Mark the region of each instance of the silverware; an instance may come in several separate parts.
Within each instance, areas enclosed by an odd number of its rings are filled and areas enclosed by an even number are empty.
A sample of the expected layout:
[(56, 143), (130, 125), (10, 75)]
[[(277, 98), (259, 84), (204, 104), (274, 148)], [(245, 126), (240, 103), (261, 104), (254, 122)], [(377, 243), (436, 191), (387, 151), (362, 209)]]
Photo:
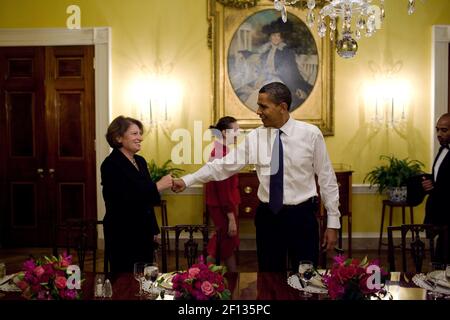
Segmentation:
[(424, 283), (425, 283), (433, 289), (435, 289), (436, 284), (432, 281), (428, 279), (424, 278), (426, 279), (423, 279)]
[(303, 289), (306, 287), (303, 280), (301, 278), (297, 273), (296, 275), (299, 280), (300, 284)]

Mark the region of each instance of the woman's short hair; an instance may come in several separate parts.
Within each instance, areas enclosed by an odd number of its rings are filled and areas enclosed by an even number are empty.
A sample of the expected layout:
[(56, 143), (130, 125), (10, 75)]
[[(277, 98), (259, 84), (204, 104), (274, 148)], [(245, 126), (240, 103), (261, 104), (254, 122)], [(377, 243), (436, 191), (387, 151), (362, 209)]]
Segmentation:
[(125, 117), (121, 115), (114, 119), (110, 124), (107, 130), (106, 139), (111, 148), (122, 148), (122, 143), (118, 142), (118, 138), (122, 137), (131, 125), (133, 124), (137, 125), (140, 130), (142, 135), (144, 130), (143, 125), (140, 121), (130, 117)]

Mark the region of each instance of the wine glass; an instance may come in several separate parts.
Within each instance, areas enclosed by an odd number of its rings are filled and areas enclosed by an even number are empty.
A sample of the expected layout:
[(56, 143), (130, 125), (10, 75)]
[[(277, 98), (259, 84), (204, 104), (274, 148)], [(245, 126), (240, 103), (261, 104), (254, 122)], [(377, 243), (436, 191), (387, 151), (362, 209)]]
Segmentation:
[(427, 276), (428, 278), (429, 276), (430, 280), (428, 283), (432, 288), (432, 290), (428, 291), (427, 294), (429, 295), (435, 300), (442, 297), (444, 295), (437, 291), (437, 283), (439, 280), (439, 278), (434, 271), (438, 270), (442, 270), (442, 265), (439, 263), (431, 262), (430, 265), (430, 271)]
[(302, 294), (301, 295), (306, 298), (313, 296), (308, 292), (305, 290), (311, 278), (313, 277), (314, 273), (314, 266), (312, 262), (313, 261), (305, 260), (301, 260), (299, 264), (299, 276), (300, 282), (304, 290), (302, 290)]
[[(450, 285), (450, 264), (447, 264), (445, 268), (445, 276), (446, 280)], [(450, 295), (446, 295), (445, 298), (446, 300), (450, 300)]]
[(449, 282), (450, 284), (450, 264), (447, 264), (445, 270), (445, 277), (448, 283)]
[(135, 295), (141, 297), (143, 296), (143, 284), (144, 274), (146, 263), (144, 262), (137, 262), (135, 263), (134, 264), (134, 275), (135, 279), (139, 282), (139, 293)]
[(156, 298), (159, 294), (159, 292), (156, 287), (156, 281), (158, 277), (159, 273), (159, 271), (158, 266), (154, 263), (149, 263), (151, 264), (146, 264), (144, 270), (144, 276), (145, 280), (150, 281), (149, 292), (149, 296), (152, 297)]
[(158, 266), (154, 264), (146, 264), (144, 271), (144, 277), (147, 281), (151, 281), (152, 284), (154, 284), (158, 277), (159, 271)]

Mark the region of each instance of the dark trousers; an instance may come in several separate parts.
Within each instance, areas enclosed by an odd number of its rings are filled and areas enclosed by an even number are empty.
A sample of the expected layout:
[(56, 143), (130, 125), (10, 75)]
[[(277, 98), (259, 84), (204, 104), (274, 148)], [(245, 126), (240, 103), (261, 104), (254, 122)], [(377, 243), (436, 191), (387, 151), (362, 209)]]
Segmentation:
[(319, 254), (319, 228), (317, 219), (315, 216), (315, 204), (311, 199), (296, 206), (284, 206), (280, 213), (274, 214), (266, 203), (260, 203), (255, 216), (256, 237), (258, 264), (258, 270), (261, 272), (282, 272), (287, 270), (288, 258), (289, 257), (291, 272), (298, 272), (299, 260), (310, 260), (317, 266)]

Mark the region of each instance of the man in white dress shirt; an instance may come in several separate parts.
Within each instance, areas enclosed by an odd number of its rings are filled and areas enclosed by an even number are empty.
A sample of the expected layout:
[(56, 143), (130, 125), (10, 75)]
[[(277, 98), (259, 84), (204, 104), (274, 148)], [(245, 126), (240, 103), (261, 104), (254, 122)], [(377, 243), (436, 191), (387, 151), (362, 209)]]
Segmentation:
[(260, 201), (255, 217), (257, 250), (259, 271), (285, 271), (288, 257), (291, 263), (292, 271), (296, 272), (300, 260), (310, 260), (317, 264), (320, 250), (318, 221), (315, 216), (317, 191), (315, 178), (317, 174), (322, 199), (328, 214), (327, 225), (322, 246), (328, 250), (333, 250), (337, 239), (337, 231), (340, 227), (339, 198), (336, 177), (331, 165), (322, 133), (316, 126), (290, 118), (291, 93), (286, 85), (280, 82), (273, 82), (262, 87), (259, 92), (257, 113), (263, 122), (263, 126), (252, 130), (238, 146), (225, 157), (207, 163), (197, 171), (174, 181), (172, 191), (179, 192), (192, 184), (223, 180), (238, 172), (247, 164), (254, 164), (259, 181), (258, 197)]

